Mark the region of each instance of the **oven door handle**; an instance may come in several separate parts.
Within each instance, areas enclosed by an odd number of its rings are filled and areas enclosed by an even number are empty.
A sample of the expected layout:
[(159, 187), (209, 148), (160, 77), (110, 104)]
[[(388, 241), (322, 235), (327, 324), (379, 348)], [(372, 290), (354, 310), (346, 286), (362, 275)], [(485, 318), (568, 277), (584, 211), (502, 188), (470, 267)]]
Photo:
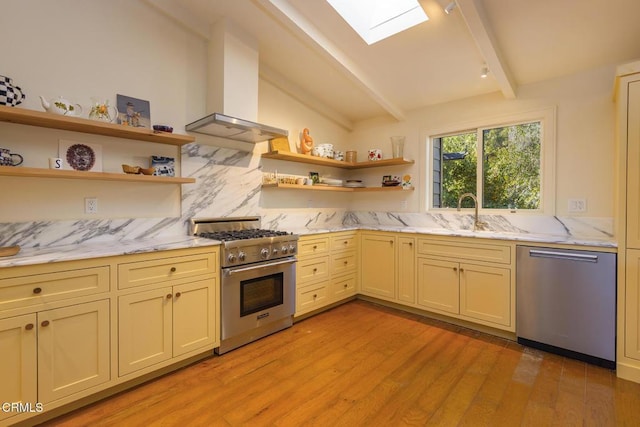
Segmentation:
[(228, 270), (228, 274), (231, 275), (237, 273), (249, 271), (262, 268), (269, 267), (286, 264), (294, 263), (298, 260), (294, 259), (289, 259), (287, 260), (281, 261), (265, 264), (251, 266), (243, 268), (233, 269)]

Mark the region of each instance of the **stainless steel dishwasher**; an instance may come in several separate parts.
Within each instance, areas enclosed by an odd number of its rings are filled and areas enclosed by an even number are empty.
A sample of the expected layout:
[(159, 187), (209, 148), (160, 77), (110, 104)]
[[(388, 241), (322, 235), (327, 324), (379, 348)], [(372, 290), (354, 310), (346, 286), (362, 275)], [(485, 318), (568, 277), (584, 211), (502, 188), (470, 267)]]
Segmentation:
[(615, 368), (616, 316), (616, 254), (603, 252), (570, 250), (525, 246), (517, 246), (516, 275), (516, 289), (516, 335), (519, 343), (613, 369)]

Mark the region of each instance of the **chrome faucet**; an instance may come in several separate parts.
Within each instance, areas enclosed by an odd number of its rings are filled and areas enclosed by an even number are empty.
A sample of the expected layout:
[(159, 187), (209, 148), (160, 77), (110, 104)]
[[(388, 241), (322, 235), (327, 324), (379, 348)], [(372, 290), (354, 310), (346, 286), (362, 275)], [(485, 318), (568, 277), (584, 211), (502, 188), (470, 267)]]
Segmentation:
[(474, 203), (475, 212), (474, 221), (474, 231), (479, 230), (484, 230), (488, 224), (485, 222), (479, 220), (478, 213), (478, 202), (477, 198), (474, 194), (470, 193), (465, 193), (460, 196), (458, 200), (457, 211), (461, 211), (461, 204), (463, 200), (468, 197), (472, 199)]

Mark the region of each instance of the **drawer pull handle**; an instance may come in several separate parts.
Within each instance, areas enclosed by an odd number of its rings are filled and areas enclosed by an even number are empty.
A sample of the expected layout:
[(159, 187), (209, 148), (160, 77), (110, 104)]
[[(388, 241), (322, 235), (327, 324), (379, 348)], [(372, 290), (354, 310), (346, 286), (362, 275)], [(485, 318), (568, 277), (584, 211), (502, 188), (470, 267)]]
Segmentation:
[(344, 261), (344, 264), (345, 266), (348, 265), (348, 261)]
[(453, 267), (453, 269), (454, 271), (458, 271), (457, 267)]
[(342, 242), (346, 245), (348, 244), (348, 241), (346, 241)]
[(27, 330), (32, 330), (34, 327), (34, 325), (30, 323), (26, 325), (25, 328)]
[(392, 244), (394, 243), (393, 240), (390, 240), (389, 243)]
[(313, 297), (315, 300), (317, 298), (317, 294), (314, 294)]
[(42, 327), (46, 327), (51, 323), (47, 320), (46, 320), (42, 322), (41, 325)]
[(347, 289), (348, 288), (348, 284), (344, 284), (344, 288)]
[(177, 292), (175, 296), (177, 298), (179, 298), (181, 296), (181, 292)]
[(464, 269), (462, 268), (460, 268), (460, 272), (464, 272)]
[(413, 242), (409, 242), (409, 246), (412, 247), (413, 246)]
[(316, 273), (318, 269), (317, 268), (313, 268), (313, 273)]
[(313, 248), (313, 250), (316, 250), (317, 249), (317, 245), (314, 245)]
[(176, 267), (171, 267), (170, 270), (172, 273), (177, 271)]
[(171, 299), (172, 298), (172, 294), (167, 294), (166, 297), (166, 299)]
[(42, 291), (43, 290), (39, 287), (37, 287), (33, 289), (33, 293), (36, 294), (40, 294)]

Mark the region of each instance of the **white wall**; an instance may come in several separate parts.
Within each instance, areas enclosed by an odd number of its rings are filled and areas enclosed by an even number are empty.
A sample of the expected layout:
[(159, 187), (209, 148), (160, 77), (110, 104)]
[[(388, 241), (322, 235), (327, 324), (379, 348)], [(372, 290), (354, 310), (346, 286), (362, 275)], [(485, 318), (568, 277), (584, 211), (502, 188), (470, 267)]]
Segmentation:
[[(48, 99), (61, 96), (84, 106), (86, 118), (91, 96), (100, 96), (116, 106), (116, 93), (150, 101), (151, 123), (172, 125), (178, 132), (184, 132), (184, 125), (203, 113), (205, 104), (206, 42), (185, 30), (143, 2), (124, 0), (108, 1), (62, 0), (50, 1), (28, 0), (2, 1), (2, 33), (0, 49), (4, 53), (0, 68), (0, 74), (11, 77), (26, 94), (26, 99), (19, 107), (42, 111), (38, 94)], [(83, 197), (94, 196), (99, 197), (99, 214), (90, 217), (159, 217), (180, 215), (180, 186), (71, 181), (62, 180), (17, 179), (2, 177), (0, 183), (5, 188), (11, 188), (14, 198), (0, 210), (0, 222), (44, 219), (85, 218)], [(122, 172), (121, 163), (144, 165), (150, 155), (179, 156), (177, 147), (9, 124), (0, 122), (0, 146), (25, 155), (24, 166), (47, 168), (48, 157), (58, 157), (58, 139), (78, 140), (102, 145), (105, 172)]]
[[(555, 106), (557, 110), (556, 123), (556, 215), (567, 216), (567, 198), (587, 198), (588, 212), (579, 215), (594, 217), (613, 217), (614, 161), (614, 106), (612, 95), (615, 67), (611, 66), (536, 84), (521, 86), (518, 91), (518, 99), (508, 100), (497, 93), (429, 107), (409, 112), (406, 121), (396, 122), (386, 119), (371, 120), (359, 123), (351, 136), (352, 141), (357, 141), (359, 156), (364, 156), (368, 148), (381, 148), (385, 154), (391, 151), (390, 135), (406, 135), (405, 157), (417, 160), (416, 164), (406, 169), (412, 176), (416, 191), (408, 195), (402, 194), (393, 199), (368, 194), (355, 198), (351, 208), (355, 210), (388, 210), (388, 200), (396, 206), (390, 210), (417, 212), (421, 210), (420, 193), (428, 189), (424, 179), (426, 168), (424, 144), (428, 136), (444, 129), (455, 130), (456, 125), (485, 120), (489, 121), (502, 116)], [(404, 173), (405, 169), (389, 168), (384, 170), (373, 169), (363, 172), (362, 176), (372, 183), (379, 182), (383, 175)], [(403, 200), (407, 201), (405, 209)]]

